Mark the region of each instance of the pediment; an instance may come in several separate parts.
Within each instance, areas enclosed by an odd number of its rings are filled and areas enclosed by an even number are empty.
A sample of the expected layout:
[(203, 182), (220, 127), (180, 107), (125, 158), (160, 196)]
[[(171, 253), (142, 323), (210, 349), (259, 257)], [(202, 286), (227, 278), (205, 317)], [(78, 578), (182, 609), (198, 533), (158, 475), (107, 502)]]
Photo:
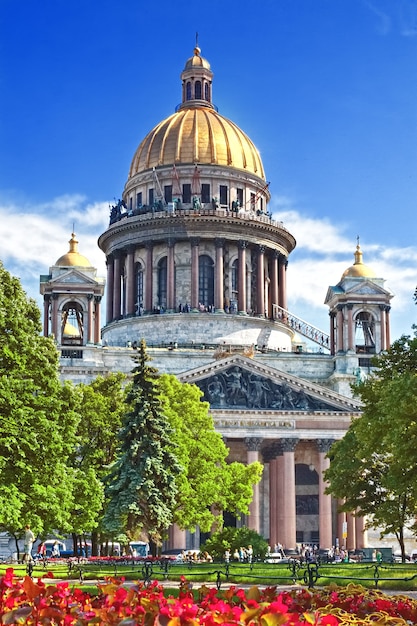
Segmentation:
[(187, 372), (179, 376), (181, 381), (196, 384), (202, 391), (204, 395), (203, 400), (209, 402), (211, 409), (227, 410), (240, 409), (277, 411), (279, 413), (335, 413), (339, 412), (360, 413), (360, 403), (300, 378), (283, 372), (241, 355), (233, 355), (210, 365)]
[(97, 280), (94, 279), (77, 270), (69, 270), (58, 275), (53, 277), (51, 281), (48, 282), (53, 285), (63, 284), (82, 285), (97, 285)]
[(389, 291), (371, 281), (361, 281), (363, 282), (346, 285), (345, 294), (353, 294), (374, 295), (388, 297), (392, 296)]

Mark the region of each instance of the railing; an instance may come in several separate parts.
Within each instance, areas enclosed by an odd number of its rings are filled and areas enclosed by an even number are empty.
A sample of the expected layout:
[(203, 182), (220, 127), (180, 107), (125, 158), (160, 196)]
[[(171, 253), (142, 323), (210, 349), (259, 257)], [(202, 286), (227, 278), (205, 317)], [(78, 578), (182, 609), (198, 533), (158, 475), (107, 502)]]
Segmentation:
[[(344, 586), (350, 581), (366, 586), (370, 582), (376, 590), (381, 582), (392, 583), (392, 588), (398, 587), (398, 583), (411, 582), (417, 580), (417, 574), (400, 576), (402, 564), (360, 563), (351, 563), (343, 565), (346, 570), (342, 575), (332, 573), (337, 564), (320, 562), (320, 558), (313, 562), (302, 562), (291, 558), (287, 564), (266, 564), (262, 561), (255, 561), (251, 563), (231, 562), (199, 562), (177, 563), (168, 559), (155, 560), (125, 557), (126, 559), (105, 559), (93, 562), (83, 559), (78, 561), (48, 560), (44, 563), (30, 563), (27, 567), (27, 575), (32, 576), (39, 576), (39, 568), (53, 570), (55, 578), (77, 579), (81, 582), (89, 580), (105, 580), (108, 576), (111, 568), (115, 578), (122, 576), (127, 580), (141, 580), (147, 585), (153, 581), (178, 582), (183, 575), (189, 582), (214, 583), (219, 590), (223, 583), (255, 583), (269, 585), (279, 584), (284, 585), (303, 584), (310, 589), (321, 583), (326, 586), (331, 580)], [(407, 572), (411, 571), (408, 565)], [(410, 584), (410, 589), (415, 587)]]
[(328, 334), (295, 315), (278, 305), (273, 304), (273, 317), (274, 319), (283, 323), (298, 333), (304, 336), (324, 348), (328, 350), (330, 349), (330, 338)]

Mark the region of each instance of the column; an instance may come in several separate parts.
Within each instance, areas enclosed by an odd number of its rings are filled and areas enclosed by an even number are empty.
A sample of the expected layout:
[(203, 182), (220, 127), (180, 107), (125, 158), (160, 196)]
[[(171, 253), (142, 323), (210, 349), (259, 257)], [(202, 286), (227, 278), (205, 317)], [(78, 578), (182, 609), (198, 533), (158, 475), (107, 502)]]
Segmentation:
[(58, 294), (53, 293), (52, 296), (51, 324), (51, 329), (53, 336), (54, 334), (55, 339), (59, 344), (62, 343), (61, 330), (58, 324)]
[(113, 297), (114, 275), (114, 259), (112, 255), (109, 255), (106, 260), (107, 266), (107, 288), (106, 311), (106, 323), (109, 324), (113, 319)]
[[(260, 519), (259, 504), (260, 500), (259, 495), (259, 483), (253, 485), (253, 496), (252, 501), (249, 506), (248, 528), (252, 529), (259, 533), (260, 531)], [(253, 438), (249, 437), (244, 439), (247, 449), (247, 465), (259, 461), (259, 452), (262, 442), (262, 438)]]
[[(337, 517), (337, 537), (339, 541), (339, 547), (341, 548), (346, 546), (346, 539), (347, 531), (346, 512), (340, 510)], [(343, 501), (338, 500), (338, 509), (343, 505)]]
[(264, 265), (265, 259), (265, 248), (263, 245), (259, 245), (258, 249), (257, 268), (257, 312), (258, 316), (265, 317), (265, 286), (264, 282), (265, 278), (265, 269)]
[(168, 243), (167, 268), (167, 310), (171, 312), (175, 311), (176, 308), (175, 303), (175, 255), (174, 257), (175, 249), (175, 240), (169, 238)]
[(191, 309), (198, 310), (199, 301), (198, 299), (199, 293), (199, 238), (191, 238), (190, 242), (191, 244)]
[(277, 486), (278, 480), (277, 461), (275, 448), (272, 444), (268, 449), (264, 451), (264, 463), (268, 463), (269, 467), (269, 544), (273, 550), (274, 545), (277, 543), (278, 533), (278, 527), (277, 514), (278, 510), (277, 501), (277, 494), (278, 488)]
[(330, 347), (329, 345), (331, 355), (335, 355), (335, 321), (336, 313), (332, 311), (329, 313), (330, 319)]
[(129, 317), (133, 316), (135, 312), (135, 282), (134, 259), (134, 254), (135, 250), (134, 246), (130, 246), (127, 248), (126, 267), (126, 274), (127, 272), (126, 281), (126, 316)]
[(276, 313), (274, 305), (278, 305), (279, 298), (278, 297), (278, 261), (279, 253), (276, 251), (274, 251), (272, 256), (271, 263), (271, 274), (270, 293), (270, 297), (272, 316), (273, 319), (276, 319)]
[(44, 295), (43, 310), (43, 334), (46, 338), (47, 337), (49, 333), (49, 324), (50, 302), (50, 295)]
[(319, 452), (319, 528), (320, 548), (331, 548), (334, 543), (333, 541), (332, 524), (332, 499), (331, 495), (325, 494), (325, 490), (328, 484), (325, 480), (323, 474), (330, 464), (330, 460), (326, 456), (333, 442), (333, 439), (321, 439), (317, 441), (317, 445)]
[(353, 307), (352, 303), (347, 305), (348, 315), (348, 341), (347, 350), (350, 351), (354, 351), (355, 349), (354, 341), (353, 324), (353, 320), (352, 311)]
[(175, 524), (169, 527), (168, 534), (168, 545), (169, 543), (168, 549), (175, 549), (173, 548), (179, 549), (186, 548), (186, 531), (181, 529)]
[(115, 253), (114, 258), (113, 297), (113, 319), (118, 320), (121, 316), (121, 262), (120, 253)]
[(336, 348), (337, 352), (342, 352), (343, 350), (344, 339), (343, 334), (344, 319), (343, 312), (343, 305), (338, 305), (337, 309), (336, 328), (336, 334), (337, 344)]
[(288, 264), (288, 259), (283, 255), (279, 255), (279, 266), (278, 270), (279, 272), (279, 300), (278, 304), (283, 308), (287, 310), (287, 304), (286, 281), (286, 272)]
[(355, 519), (356, 549), (367, 548), (368, 546), (367, 530), (365, 528), (365, 518), (362, 516), (356, 516)]
[(385, 305), (381, 305), (379, 306), (380, 312), (380, 350), (378, 350), (378, 346), (376, 344), (376, 348), (377, 352), (386, 350), (386, 309)]
[(223, 253), (224, 243), (224, 239), (217, 238), (215, 239), (216, 253), (216, 267), (215, 290), (215, 302), (214, 300), (215, 311), (220, 313), (224, 311), (224, 260)]
[(390, 336), (390, 319), (389, 315), (391, 307), (387, 305), (385, 310), (386, 312), (386, 347), (389, 348), (391, 343)]
[(87, 315), (88, 319), (87, 338), (87, 343), (93, 343), (93, 336), (94, 338), (93, 329), (93, 302), (94, 304), (93, 298), (94, 298), (93, 294), (88, 294), (87, 298), (88, 302), (88, 311)]
[(146, 258), (145, 281), (145, 289), (144, 308), (147, 313), (152, 312), (153, 308), (153, 242), (146, 243)]
[(242, 314), (247, 314), (246, 301), (246, 252), (247, 242), (242, 240), (239, 241), (238, 256), (238, 312)]
[(101, 302), (102, 296), (95, 296), (94, 301), (95, 299), (94, 322), (94, 343), (97, 345), (101, 343)]
[(356, 529), (355, 516), (351, 513), (347, 513), (346, 517), (347, 527), (347, 533), (346, 546), (348, 550), (353, 550), (356, 546)]
[(283, 448), (283, 478), (286, 488), (285, 507), (283, 513), (283, 529), (281, 541), (286, 548), (295, 548), (296, 544), (296, 501), (295, 478), (295, 449), (299, 439), (292, 438), (290, 439), (282, 439), (281, 441)]

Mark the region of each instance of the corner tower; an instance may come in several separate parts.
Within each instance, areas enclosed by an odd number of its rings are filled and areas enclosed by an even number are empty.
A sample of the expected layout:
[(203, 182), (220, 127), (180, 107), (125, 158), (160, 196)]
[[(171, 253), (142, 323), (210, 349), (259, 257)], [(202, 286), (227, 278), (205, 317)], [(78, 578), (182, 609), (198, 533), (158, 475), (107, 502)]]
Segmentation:
[(40, 276), (40, 292), (44, 299), (43, 326), (43, 336), (53, 335), (61, 349), (61, 356), (74, 356), (78, 348), (91, 344), (101, 344), (100, 328), (101, 322), (100, 311), (101, 301), (104, 291), (104, 279), (97, 277), (97, 270), (91, 264), (87, 258), (78, 252), (78, 242), (74, 233), (72, 233), (68, 252), (61, 256), (51, 268), (49, 274)]
[(387, 349), (390, 344), (390, 324), (389, 320), (390, 302), (393, 295), (384, 288), (385, 279), (377, 277), (374, 271), (368, 266), (363, 263), (363, 255), (358, 241), (354, 257), (354, 264), (346, 269), (337, 285), (328, 289), (325, 302), (330, 307), (330, 342), (332, 354), (350, 354), (358, 356), (358, 367), (369, 367), (371, 357)]

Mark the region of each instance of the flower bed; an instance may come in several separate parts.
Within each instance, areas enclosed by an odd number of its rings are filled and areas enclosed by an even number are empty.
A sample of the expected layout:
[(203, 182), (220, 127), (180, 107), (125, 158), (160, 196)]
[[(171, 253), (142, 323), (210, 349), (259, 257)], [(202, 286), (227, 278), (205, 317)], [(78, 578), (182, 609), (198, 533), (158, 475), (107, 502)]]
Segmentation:
[(123, 580), (110, 579), (99, 587), (99, 596), (92, 596), (79, 589), (71, 589), (68, 582), (46, 584), (40, 580), (36, 582), (29, 577), (17, 578), (11, 567), (0, 580), (0, 618), (2, 624), (11, 624), (81, 626), (87, 625), (154, 626), (236, 626), (297, 626), (307, 624), (325, 626), (348, 625), (398, 626), (417, 624), (417, 602), (404, 596), (389, 596), (354, 585), (343, 588), (329, 588), (311, 591), (304, 589), (279, 592), (273, 586), (262, 590), (255, 587), (246, 591), (233, 586), (222, 592), (204, 586), (199, 589), (197, 601), (186, 579), (182, 579), (178, 598), (164, 595), (163, 587), (153, 582), (148, 588), (142, 583), (126, 586)]

